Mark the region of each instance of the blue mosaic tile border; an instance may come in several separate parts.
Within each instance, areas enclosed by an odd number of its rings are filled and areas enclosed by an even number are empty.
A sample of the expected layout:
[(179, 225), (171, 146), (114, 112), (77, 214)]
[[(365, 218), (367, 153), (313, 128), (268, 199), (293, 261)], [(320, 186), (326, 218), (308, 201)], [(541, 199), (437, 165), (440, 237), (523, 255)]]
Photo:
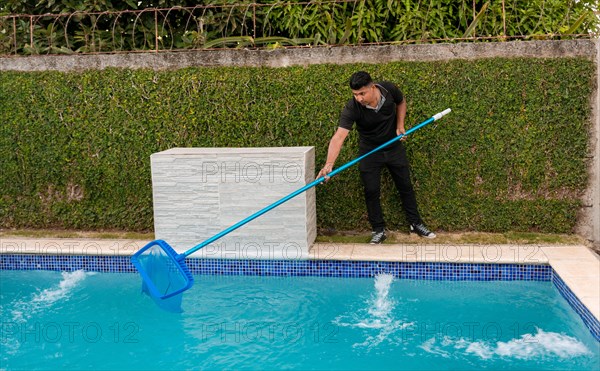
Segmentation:
[(579, 315), (596, 340), (600, 342), (600, 322), (576, 296), (557, 273), (552, 269), (552, 281), (554, 285), (569, 304), (574, 311)]
[[(192, 274), (228, 275), (293, 276), (352, 277), (373, 277), (380, 273), (388, 273), (400, 278), (409, 279), (475, 281), (483, 281), (500, 280), (504, 281), (519, 280), (550, 281), (552, 277), (552, 268), (546, 265), (500, 264), (457, 263), (392, 262), (319, 260), (243, 260), (221, 259), (198, 259), (193, 258), (185, 260)], [(137, 272), (126, 256), (65, 255), (61, 256), (0, 254), (0, 270), (39, 270), (72, 271), (81, 269), (89, 271), (106, 272)]]
[(380, 273), (388, 273), (400, 278), (409, 279), (442, 280), (487, 281), (494, 280), (524, 280), (551, 281), (551, 270), (549, 266), (508, 264), (504, 265), (488, 264), (453, 263), (427, 263), (359, 261), (311, 260), (242, 260), (212, 259), (191, 259), (186, 262), (192, 273), (197, 274), (226, 275), (298, 276), (349, 277), (373, 277)]
[(135, 268), (130, 261), (130, 256), (104, 256), (82, 255), (31, 255), (9, 254), (0, 254), (0, 270), (35, 270), (68, 271), (83, 270), (96, 272), (113, 273), (128, 272), (132, 273), (136, 272)]

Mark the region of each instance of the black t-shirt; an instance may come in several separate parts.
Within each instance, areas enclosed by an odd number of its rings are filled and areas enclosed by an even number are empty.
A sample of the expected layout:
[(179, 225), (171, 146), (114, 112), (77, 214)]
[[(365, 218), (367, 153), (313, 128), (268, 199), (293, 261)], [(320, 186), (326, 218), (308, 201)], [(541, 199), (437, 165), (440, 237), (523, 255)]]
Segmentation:
[[(385, 99), (383, 105), (378, 111), (365, 107), (359, 103), (353, 98), (348, 101), (341, 113), (340, 118), (339, 127), (349, 130), (352, 130), (354, 122), (359, 135), (359, 146), (361, 150), (370, 150), (396, 137), (397, 119), (397, 115), (396, 108), (404, 99), (401, 91), (392, 82), (381, 82), (376, 85)], [(390, 148), (397, 146), (390, 144)]]

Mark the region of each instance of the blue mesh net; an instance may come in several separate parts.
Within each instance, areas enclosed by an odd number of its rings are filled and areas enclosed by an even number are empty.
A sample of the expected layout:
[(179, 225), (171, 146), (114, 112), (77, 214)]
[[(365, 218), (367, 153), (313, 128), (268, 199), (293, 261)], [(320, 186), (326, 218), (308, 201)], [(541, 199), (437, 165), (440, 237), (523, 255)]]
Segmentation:
[(161, 240), (157, 240), (148, 244), (133, 256), (131, 260), (138, 270), (143, 278), (142, 291), (147, 294), (162, 308), (168, 311), (175, 312), (182, 312), (182, 293), (193, 285), (193, 278), (183, 260), (178, 260), (178, 255), (167, 243)]

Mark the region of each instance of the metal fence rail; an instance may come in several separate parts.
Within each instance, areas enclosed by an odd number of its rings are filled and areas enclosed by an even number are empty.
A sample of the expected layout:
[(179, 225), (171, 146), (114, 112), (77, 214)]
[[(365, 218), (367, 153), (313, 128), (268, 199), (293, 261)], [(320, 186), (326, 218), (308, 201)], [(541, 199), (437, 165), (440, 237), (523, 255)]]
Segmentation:
[[(246, 3), (219, 5), (200, 5), (192, 7), (154, 8), (134, 10), (95, 12), (79, 12), (59, 14), (16, 14), (0, 16), (0, 55), (82, 54), (133, 52), (152, 52), (240, 47), (249, 48), (302, 47), (368, 44), (418, 43), (523, 39), (528, 38), (546, 39), (559, 38), (589, 38), (598, 36), (598, 12), (591, 11), (577, 18), (564, 20), (562, 29), (547, 29), (540, 20), (532, 20), (538, 29), (532, 29), (507, 8), (504, 0), (486, 3), (483, 7), (464, 8), (451, 19), (441, 13), (426, 19), (416, 9), (411, 13), (402, 12), (401, 3), (395, 8), (370, 9), (365, 6), (365, 0), (328, 0), (330, 1), (276, 2), (269, 4)], [(584, 32), (577, 31), (590, 20), (595, 27)]]

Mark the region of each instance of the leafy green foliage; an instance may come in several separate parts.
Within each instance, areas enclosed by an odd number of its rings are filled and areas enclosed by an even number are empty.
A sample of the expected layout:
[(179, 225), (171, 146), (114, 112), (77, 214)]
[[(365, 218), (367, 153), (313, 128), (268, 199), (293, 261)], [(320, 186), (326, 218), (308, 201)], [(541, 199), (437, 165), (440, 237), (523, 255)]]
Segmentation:
[(598, 1), (527, 0), (505, 1), (435, 0), (425, 1), (403, 0), (325, 0), (320, 1), (232, 0), (193, 1), (189, 0), (129, 1), (90, 0), (86, 1), (64, 0), (40, 0), (36, 1), (10, 0), (0, 6), (0, 54), (56, 54), (248, 47), (261, 47), (272, 48), (291, 45), (331, 45), (373, 43), (408, 43), (463, 39), (472, 40), (505, 40), (509, 38), (563, 38), (600, 33), (598, 17), (593, 13)]
[[(167, 71), (113, 69), (67, 73), (51, 72), (1, 72), (0, 82), (0, 226), (9, 227), (147, 230), (153, 229), (150, 154), (174, 147), (242, 147), (315, 146), (317, 169), (324, 163), (329, 139), (336, 129), (339, 112), (351, 95), (346, 80), (358, 68), (370, 71), (375, 79), (396, 82), (406, 95), (408, 107), (407, 128), (450, 106), (454, 112), (410, 136), (406, 143), (422, 217), (432, 228), (448, 230), (572, 232), (587, 179), (587, 161), (590, 103), (596, 67), (586, 59), (500, 59), (440, 62), (400, 62), (375, 65), (323, 65), (283, 68), (189, 68)], [(344, 230), (368, 228), (359, 174), (355, 166), (317, 189), (318, 227)], [(382, 200), (389, 228), (398, 229), (406, 224), (391, 178), (385, 173)], [(357, 133), (352, 132), (338, 158), (337, 167), (357, 156)]]

